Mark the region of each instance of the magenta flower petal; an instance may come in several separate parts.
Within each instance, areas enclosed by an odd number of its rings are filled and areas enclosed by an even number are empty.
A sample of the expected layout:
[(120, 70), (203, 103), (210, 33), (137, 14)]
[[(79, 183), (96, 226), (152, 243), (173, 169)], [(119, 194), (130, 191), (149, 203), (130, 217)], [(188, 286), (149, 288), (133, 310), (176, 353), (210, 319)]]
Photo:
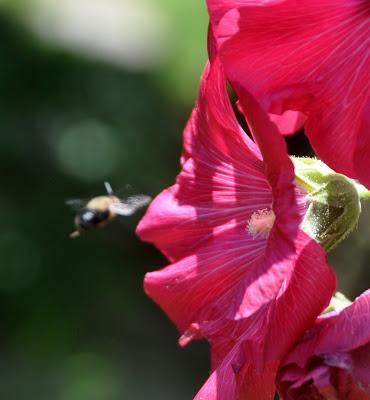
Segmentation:
[[(235, 1), (207, 0), (209, 11), (218, 49), (228, 77), (233, 84), (241, 85), (258, 97), (264, 104), (269, 112), (280, 114), (287, 110), (296, 110), (308, 114), (305, 129), (310, 141), (320, 158), (335, 170), (358, 179), (370, 187), (370, 106), (369, 102), (370, 84), (370, 12), (368, 0), (243, 0)], [(279, 122), (281, 128), (289, 131), (286, 126), (287, 121)]]
[[(297, 132), (302, 129), (308, 117), (304, 113), (297, 111), (287, 110), (280, 115), (271, 113), (269, 115), (270, 120), (277, 126), (279, 132), (284, 135), (291, 135)], [(242, 109), (239, 102), (237, 102), (236, 105), (240, 112), (243, 113)]]
[(152, 242), (167, 256), (173, 261), (187, 254), (191, 254), (200, 243), (238, 225), (244, 232), (251, 214), (256, 211), (271, 207), (272, 201), (270, 186), (264, 174), (264, 167), (259, 150), (242, 130), (235, 117), (225, 87), (226, 83), (220, 69), (213, 68), (212, 84), (206, 84), (206, 77), (210, 74), (208, 66), (204, 73), (204, 84), (201, 86), (197, 105), (191, 116), (184, 133), (183, 169), (177, 178), (175, 185), (160, 194), (152, 203), (145, 217), (140, 223), (137, 229), (139, 236), (144, 240)]
[(303, 113), (297, 111), (287, 110), (282, 115), (274, 114), (270, 114), (270, 118), (277, 126), (279, 131), (284, 135), (290, 135), (295, 133), (301, 129), (304, 125), (308, 117)]
[(215, 321), (239, 318), (253, 313), (261, 307), (280, 287), (283, 276), (279, 279), (275, 276), (280, 271), (270, 270), (259, 262), (266, 246), (265, 240), (253, 240), (245, 230), (235, 227), (233, 231), (229, 231), (210, 240), (191, 255), (179, 261), (160, 271), (149, 273), (145, 279), (145, 289), (148, 295), (157, 301), (176, 324), (182, 333), (189, 329), (194, 330), (194, 323), (198, 324), (204, 321)]
[(316, 394), (317, 398), (330, 398), (352, 400), (370, 400), (370, 289), (354, 301), (354, 303), (340, 312), (335, 312), (319, 317), (314, 326), (307, 331), (285, 360), (279, 375), (279, 389), (285, 400), (297, 400), (312, 393)]
[[(174, 263), (162, 270), (146, 274), (144, 285), (147, 294), (155, 300), (176, 324), (181, 333), (180, 344), (184, 345), (194, 338), (206, 337), (212, 345), (212, 368), (219, 372), (209, 382), (217, 382), (219, 394), (228, 392), (228, 383), (231, 378), (236, 382), (232, 391), (234, 397), (216, 397), (231, 400), (244, 391), (250, 393), (264, 381), (267, 394), (273, 389), (277, 367), (283, 354), (315, 319), (328, 302), (335, 285), (335, 276), (326, 263), (324, 250), (298, 228), (305, 211), (304, 195), (295, 187), (293, 165), (288, 156), (284, 140), (266, 114), (253, 97), (244, 92), (241, 103), (254, 139), (254, 142), (245, 134), (235, 118), (226, 89), (226, 81), (220, 61), (216, 56), (203, 74), (197, 104), (185, 129), (181, 171), (175, 185), (161, 193), (153, 202), (137, 229), (140, 237), (157, 245)], [(253, 377), (246, 385), (239, 383), (238, 368), (248, 369)], [(251, 351), (255, 352), (250, 362), (244, 363), (241, 359)], [(202, 390), (211, 392), (212, 383)], [(316, 281), (316, 290), (307, 286)], [(307, 291), (298, 288), (301, 280), (303, 286)], [(286, 334), (280, 335), (280, 329), (286, 330)], [(261, 399), (271, 399), (268, 394)]]
[[(220, 329), (217, 334), (211, 331), (206, 333), (212, 337), (211, 342), (213, 351), (219, 352), (221, 347), (224, 350), (222, 356), (218, 355), (219, 363), (209, 379), (197, 395), (196, 400), (218, 400), (241, 399), (256, 400), (273, 399), (275, 391), (275, 382), (276, 372), (281, 360), (291, 346), (302, 334), (307, 326), (314, 322), (314, 315), (318, 314), (322, 308), (323, 302), (322, 294), (333, 288), (333, 276), (330, 270), (326, 268), (326, 263), (324, 251), (304, 233), (300, 231), (296, 241), (297, 249), (294, 266), (285, 270), (285, 279), (278, 292), (254, 314), (240, 321), (230, 321)], [(213, 329), (207, 322), (203, 328), (205, 331)]]

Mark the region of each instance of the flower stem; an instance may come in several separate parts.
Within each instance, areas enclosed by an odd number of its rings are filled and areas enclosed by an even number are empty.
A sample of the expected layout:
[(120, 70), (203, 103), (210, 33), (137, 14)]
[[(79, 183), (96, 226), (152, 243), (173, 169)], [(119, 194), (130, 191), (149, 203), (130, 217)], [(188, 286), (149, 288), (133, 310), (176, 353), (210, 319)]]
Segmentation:
[(364, 186), (356, 182), (355, 185), (360, 199), (370, 199), (370, 191)]

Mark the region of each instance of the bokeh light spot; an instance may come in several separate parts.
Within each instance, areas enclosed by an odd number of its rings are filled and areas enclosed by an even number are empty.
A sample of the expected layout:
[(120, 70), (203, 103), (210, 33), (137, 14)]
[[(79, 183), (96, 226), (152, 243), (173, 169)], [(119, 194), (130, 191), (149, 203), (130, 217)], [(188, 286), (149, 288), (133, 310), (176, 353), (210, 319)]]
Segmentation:
[(57, 160), (62, 170), (67, 174), (86, 181), (99, 181), (105, 178), (117, 167), (119, 146), (117, 136), (112, 129), (102, 124), (95, 121), (88, 120), (68, 128), (62, 132), (56, 143), (56, 152)]
[(108, 360), (97, 354), (92, 353), (78, 353), (71, 357), (65, 364), (62, 379), (61, 400), (118, 400), (123, 398), (121, 384), (116, 375), (113, 367)]
[(61, 45), (82, 54), (134, 69), (145, 70), (161, 64), (168, 50), (168, 23), (165, 11), (151, 0), (127, 0), (123, 1), (111, 0), (32, 0), (28, 12), (23, 14), (26, 23), (35, 33), (48, 42)]
[(41, 260), (40, 252), (35, 242), (19, 233), (8, 233), (0, 235), (0, 252), (2, 261), (0, 265), (0, 290), (6, 292), (15, 292), (26, 288), (32, 285), (39, 275)]

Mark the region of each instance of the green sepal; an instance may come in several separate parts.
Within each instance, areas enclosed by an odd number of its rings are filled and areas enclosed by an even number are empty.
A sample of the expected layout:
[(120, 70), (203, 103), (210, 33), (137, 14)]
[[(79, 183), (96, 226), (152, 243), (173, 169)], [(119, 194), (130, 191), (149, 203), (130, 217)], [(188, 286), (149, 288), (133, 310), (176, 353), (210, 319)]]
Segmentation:
[(303, 230), (321, 244), (327, 252), (331, 250), (349, 235), (353, 231), (357, 224), (361, 210), (360, 198), (355, 181), (344, 176), (336, 173), (319, 160), (304, 158), (295, 158), (293, 160), (295, 167), (296, 181), (297, 185), (307, 193), (307, 198), (309, 206), (301, 226)]
[(300, 187), (306, 192), (309, 193), (318, 188), (322, 185), (326, 183), (328, 177), (336, 173), (325, 164), (321, 161), (317, 159), (305, 157), (291, 157), (295, 170), (295, 174), (296, 184)]
[(309, 206), (302, 225), (303, 230), (316, 239), (323, 247), (327, 252), (331, 250), (351, 233), (357, 225), (361, 209), (360, 200), (356, 189), (352, 183), (342, 175), (336, 174), (328, 177), (327, 182), (318, 189), (308, 194)]
[(339, 312), (347, 307), (353, 303), (340, 292), (336, 292), (333, 297), (332, 297), (328, 306), (322, 313), (323, 314), (328, 313), (334, 311)]

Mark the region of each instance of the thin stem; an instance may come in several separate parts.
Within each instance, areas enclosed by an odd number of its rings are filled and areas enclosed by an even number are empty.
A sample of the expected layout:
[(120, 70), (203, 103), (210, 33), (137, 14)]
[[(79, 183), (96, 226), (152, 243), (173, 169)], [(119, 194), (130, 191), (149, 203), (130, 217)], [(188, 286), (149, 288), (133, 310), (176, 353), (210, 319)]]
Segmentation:
[(370, 191), (365, 191), (367, 192), (361, 192), (360, 191), (359, 196), (361, 200), (366, 199), (370, 199)]
[(356, 182), (355, 185), (360, 199), (370, 199), (370, 191), (364, 186)]

